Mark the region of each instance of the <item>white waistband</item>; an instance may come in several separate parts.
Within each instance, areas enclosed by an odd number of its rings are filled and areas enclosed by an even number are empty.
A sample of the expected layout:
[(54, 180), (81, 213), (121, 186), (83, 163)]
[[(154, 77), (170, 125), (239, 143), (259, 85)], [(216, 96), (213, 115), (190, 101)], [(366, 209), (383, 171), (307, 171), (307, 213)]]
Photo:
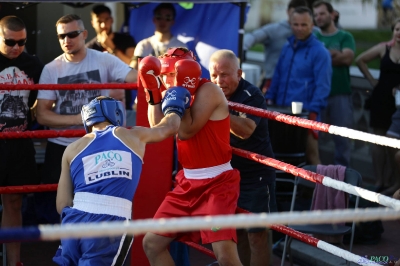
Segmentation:
[(132, 213), (132, 202), (126, 199), (116, 197), (112, 196), (102, 195), (86, 192), (77, 192), (74, 196), (73, 204), (73, 208), (86, 212), (96, 214), (105, 214), (123, 217), (127, 219), (131, 219)]
[(211, 167), (206, 168), (190, 169), (183, 168), (184, 174), (187, 179), (202, 179), (213, 178), (217, 176), (226, 171), (231, 170), (233, 169), (229, 161), (227, 163)]

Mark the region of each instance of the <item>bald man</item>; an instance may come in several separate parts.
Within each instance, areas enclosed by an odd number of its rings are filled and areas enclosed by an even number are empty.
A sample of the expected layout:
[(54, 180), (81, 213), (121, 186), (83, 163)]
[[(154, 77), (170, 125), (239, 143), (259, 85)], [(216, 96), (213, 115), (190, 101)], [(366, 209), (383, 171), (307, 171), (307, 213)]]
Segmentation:
[[(238, 202), (238, 206), (251, 212), (256, 213), (275, 211), (276, 207), (275, 198), (275, 170), (269, 167), (251, 160), (233, 154), (231, 162), (232, 166), (240, 171), (241, 178), (240, 187), (240, 194)], [(236, 56), (231, 50), (218, 50), (211, 56), (209, 66), (211, 81), (219, 86), (222, 90), (227, 100), (263, 109), (267, 109), (266, 102), (259, 88), (241, 78), (242, 73)], [(230, 110), (230, 146), (246, 150), (270, 157), (274, 157), (270, 141), (268, 130), (268, 119)], [(268, 231), (264, 228), (251, 228), (247, 230), (238, 230), (238, 247), (239, 255), (243, 265), (261, 266), (265, 266), (269, 265), (270, 257), (270, 252), (265, 252), (268, 248)]]

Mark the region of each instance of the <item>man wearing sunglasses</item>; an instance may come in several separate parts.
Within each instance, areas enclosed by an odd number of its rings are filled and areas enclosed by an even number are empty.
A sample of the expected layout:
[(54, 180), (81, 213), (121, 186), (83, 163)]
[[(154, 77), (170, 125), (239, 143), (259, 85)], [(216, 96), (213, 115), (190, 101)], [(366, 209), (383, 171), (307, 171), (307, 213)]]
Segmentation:
[[(43, 67), (43, 65), (37, 57), (27, 54), (24, 50), (27, 39), (27, 32), (24, 22), (19, 18), (15, 16), (5, 16), (0, 21), (0, 83), (5, 84), (31, 84), (38, 83)], [(4, 140), (3, 138), (0, 142), (0, 186), (17, 186), (35, 184), (39, 183), (36, 166), (35, 157), (35, 150), (31, 139), (20, 139)], [(0, 132), (24, 131), (28, 129), (31, 119), (30, 109), (36, 100), (37, 91), (33, 90), (6, 90), (2, 89), (0, 92)], [(21, 210), (23, 194), (3, 194), (1, 197), (3, 207), (2, 216), (2, 227), (15, 227), (22, 226), (22, 219)], [(6, 243), (7, 257), (7, 265), (23, 265), (20, 262), (20, 243)]]
[(141, 40), (137, 45), (134, 52), (134, 55), (130, 64), (133, 68), (137, 69), (138, 64), (136, 59), (150, 55), (156, 56), (160, 56), (167, 52), (167, 49), (171, 47), (188, 47), (174, 36), (173, 36), (171, 32), (171, 28), (175, 22), (176, 11), (173, 4), (169, 3), (161, 3), (154, 9), (153, 14), (153, 22), (155, 26), (155, 31), (154, 35), (148, 38)]
[[(134, 83), (137, 79), (137, 71), (133, 69), (116, 57), (108, 53), (104, 53), (91, 49), (85, 47), (85, 41), (88, 34), (80, 17), (74, 14), (70, 14), (62, 17), (56, 22), (57, 35), (62, 49), (64, 53), (53, 60), (44, 67), (40, 80), (40, 84), (63, 84), (86, 83), (120, 83), (127, 82)], [(83, 105), (100, 95), (113, 97), (112, 92), (118, 91), (119, 92), (124, 90), (39, 90), (38, 96), (37, 113), (37, 118), (39, 123), (54, 130), (75, 129), (83, 129), (80, 111)], [(43, 169), (42, 183), (49, 184), (56, 184), (59, 180), (61, 169), (61, 159), (66, 146), (76, 140), (76, 138), (66, 138), (60, 137), (49, 139), (48, 141)], [(54, 212), (46, 211), (46, 219), (50, 222), (55, 223), (59, 222), (59, 217), (56, 211), (55, 204), (55, 193), (51, 193), (38, 195), (42, 197), (49, 197), (37, 201), (44, 203), (42, 208), (50, 208)], [(52, 207), (47, 205), (52, 203)]]

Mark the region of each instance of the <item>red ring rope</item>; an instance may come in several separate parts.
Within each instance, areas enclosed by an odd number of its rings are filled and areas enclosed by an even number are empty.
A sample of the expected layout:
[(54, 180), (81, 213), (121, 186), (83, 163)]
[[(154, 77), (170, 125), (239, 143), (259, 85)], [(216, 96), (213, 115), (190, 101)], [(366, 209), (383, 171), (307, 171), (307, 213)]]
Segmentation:
[(229, 104), (230, 109), (258, 116), (274, 120), (288, 124), (302, 127), (320, 131), (324, 132), (328, 132), (330, 125), (325, 123), (320, 122), (292, 116), (283, 114), (275, 111), (270, 111), (259, 108), (254, 107), (228, 101), (228, 106)]
[(58, 186), (58, 184), (43, 184), (41, 185), (32, 185), (14, 186), (0, 187), (0, 194), (11, 194), (24, 193), (43, 192), (56, 191)]
[[(283, 225), (271, 225), (270, 228), (276, 231), (283, 233), (299, 240), (313, 246), (317, 247), (317, 244), (319, 240), (311, 236), (297, 231), (293, 229)], [(237, 207), (236, 212), (238, 214), (249, 214), (250, 212), (246, 210), (239, 207)]]
[(83, 89), (87, 90), (110, 89), (128, 89), (137, 90), (138, 86), (136, 83), (97, 83), (85, 84), (82, 83), (78, 84), (13, 84), (15, 85), (9, 84), (0, 84), (0, 89), (3, 90), (79, 90), (83, 90)]
[(5, 139), (26, 138), (46, 138), (67, 137), (81, 137), (85, 135), (86, 131), (82, 129), (83, 130), (62, 130), (58, 131), (54, 130), (47, 130), (25, 131), (16, 131), (4, 132), (0, 132), (0, 139)]
[(291, 174), (295, 176), (300, 176), (300, 177), (313, 182), (322, 184), (322, 180), (324, 179), (324, 176), (301, 168), (282, 162), (278, 160), (261, 155), (255, 153), (240, 149), (232, 147), (232, 152), (237, 155), (272, 167), (286, 172)]

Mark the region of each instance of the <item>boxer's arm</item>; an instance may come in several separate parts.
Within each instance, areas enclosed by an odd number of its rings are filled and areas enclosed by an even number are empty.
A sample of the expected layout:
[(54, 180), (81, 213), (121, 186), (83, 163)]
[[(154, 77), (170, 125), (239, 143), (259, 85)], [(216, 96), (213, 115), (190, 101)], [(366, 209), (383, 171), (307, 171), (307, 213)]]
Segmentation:
[(73, 204), (73, 189), (72, 180), (70, 174), (70, 166), (68, 157), (71, 152), (71, 146), (68, 146), (65, 151), (62, 158), (62, 166), (61, 173), (58, 185), (56, 201), (56, 207), (59, 214), (61, 214), (62, 210), (67, 206), (72, 206)]
[(167, 138), (175, 135), (178, 131), (181, 120), (178, 114), (171, 112), (161, 119), (159, 123), (155, 125), (151, 128), (143, 127), (136, 127), (132, 128), (131, 132), (139, 138), (141, 142), (146, 143), (160, 142)]
[(191, 108), (186, 110), (181, 122), (181, 125), (179, 129), (178, 136), (181, 140), (189, 139), (193, 136), (206, 124), (208, 120), (221, 120), (225, 118), (228, 114), (228, 109), (226, 100), (224, 95), (221, 89), (216, 85), (210, 82), (202, 85), (196, 92), (193, 104), (192, 104)]
[(148, 104), (148, 120), (151, 128), (158, 124), (162, 120), (164, 116), (161, 109), (161, 104), (153, 105)]

